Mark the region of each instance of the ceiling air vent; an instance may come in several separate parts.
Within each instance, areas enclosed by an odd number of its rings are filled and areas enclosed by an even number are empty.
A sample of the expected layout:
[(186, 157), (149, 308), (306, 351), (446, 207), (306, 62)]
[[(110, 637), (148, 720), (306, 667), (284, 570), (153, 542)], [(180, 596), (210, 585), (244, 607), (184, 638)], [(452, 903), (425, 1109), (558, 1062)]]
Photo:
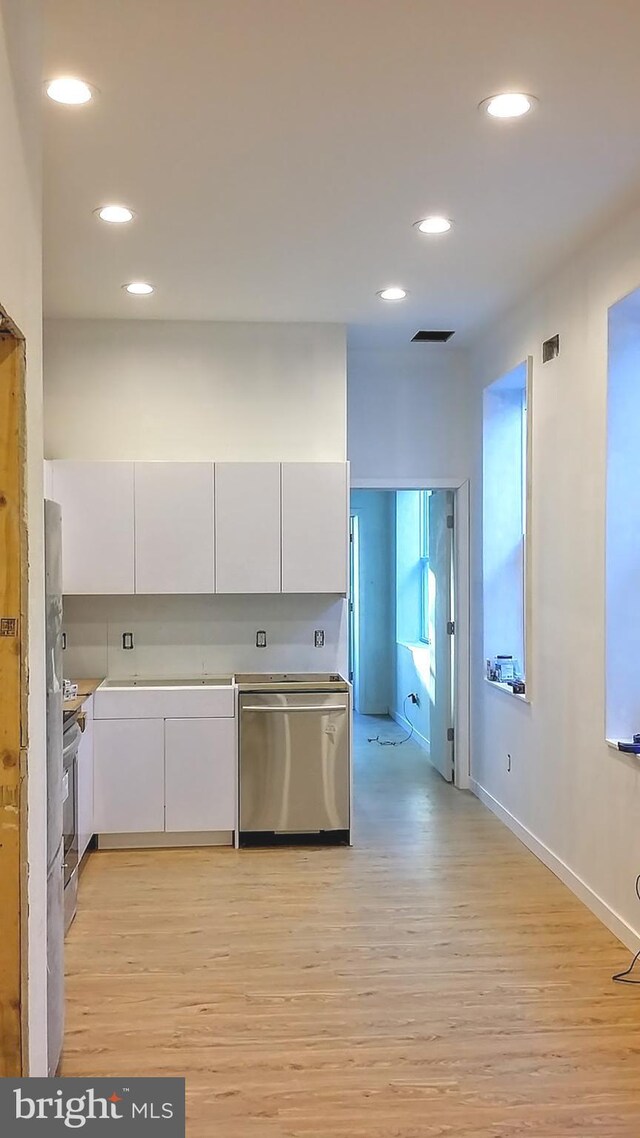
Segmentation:
[(454, 334), (454, 330), (420, 330), (412, 338), (412, 342), (441, 343), (446, 343)]

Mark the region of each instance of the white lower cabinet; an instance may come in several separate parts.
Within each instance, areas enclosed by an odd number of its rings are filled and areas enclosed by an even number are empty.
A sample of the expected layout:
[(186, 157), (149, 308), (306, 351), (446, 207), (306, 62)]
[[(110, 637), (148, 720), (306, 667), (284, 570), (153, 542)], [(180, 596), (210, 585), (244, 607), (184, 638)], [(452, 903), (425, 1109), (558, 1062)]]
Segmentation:
[(237, 809), (236, 774), (237, 767), (235, 721), (234, 717), (192, 718), (157, 718), (97, 719), (94, 723), (94, 804), (93, 831), (99, 834), (194, 833), (235, 830)]
[(89, 699), (83, 706), (83, 711), (85, 718), (85, 727), (79, 743), (77, 759), (77, 818), (78, 840), (78, 859), (82, 858), (94, 833), (94, 776), (93, 699)]
[(165, 784), (164, 773), (164, 719), (110, 719), (94, 721), (94, 826), (97, 833), (114, 834), (156, 832), (164, 831)]
[(234, 830), (236, 825), (235, 719), (195, 719), (169, 719), (165, 721), (165, 828), (167, 832), (174, 832)]

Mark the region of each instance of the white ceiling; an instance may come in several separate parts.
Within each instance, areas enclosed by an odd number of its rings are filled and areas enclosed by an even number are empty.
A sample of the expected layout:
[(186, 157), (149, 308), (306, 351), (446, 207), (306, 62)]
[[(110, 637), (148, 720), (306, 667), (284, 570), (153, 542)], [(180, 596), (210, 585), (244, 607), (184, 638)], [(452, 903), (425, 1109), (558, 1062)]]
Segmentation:
[[(48, 0), (44, 76), (71, 72), (87, 79), (101, 90), (93, 105), (69, 109), (46, 101), (45, 266), (47, 314), (59, 316), (348, 322), (360, 338), (394, 328), (399, 339), (420, 327), (455, 327), (458, 342), (545, 273), (640, 188), (640, 3), (636, 0)], [(540, 97), (536, 113), (514, 124), (491, 121), (476, 110), (481, 99), (505, 88), (524, 90)], [(129, 204), (139, 215), (130, 227), (109, 227), (94, 220), (92, 209), (111, 200)], [(435, 240), (419, 236), (410, 225), (430, 212), (443, 212), (457, 221), (453, 233)], [(375, 290), (398, 282), (411, 291), (404, 304), (383, 305)], [(158, 291), (150, 298), (129, 297), (119, 285), (134, 278), (149, 279)]]

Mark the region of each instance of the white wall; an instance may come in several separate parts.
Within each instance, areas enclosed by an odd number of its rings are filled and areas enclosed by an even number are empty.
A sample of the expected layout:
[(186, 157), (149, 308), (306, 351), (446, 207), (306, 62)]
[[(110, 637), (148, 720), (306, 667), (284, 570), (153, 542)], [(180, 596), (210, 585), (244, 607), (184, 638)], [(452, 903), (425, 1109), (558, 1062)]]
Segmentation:
[[(64, 629), (67, 634), (67, 648), (64, 653), (64, 670), (67, 677), (112, 677), (183, 678), (239, 672), (302, 671), (347, 673), (347, 614), (344, 599), (324, 596), (282, 596), (66, 597), (64, 601)], [(122, 633), (134, 632), (134, 650), (122, 649)], [(267, 631), (267, 649), (258, 649), (255, 645), (257, 630)], [(319, 650), (314, 644), (314, 630), (325, 630), (325, 646)]]
[[(344, 327), (334, 325), (88, 320), (52, 320), (45, 323), (45, 445), (47, 458), (191, 461), (344, 461), (346, 457), (346, 348)], [(65, 599), (65, 613), (70, 645), (76, 641), (75, 622), (81, 626), (80, 636), (98, 637), (94, 652), (67, 651), (64, 664), (66, 676), (146, 674), (175, 675), (213, 671), (286, 669), (347, 672), (346, 603), (322, 597), (196, 598), (130, 598), (127, 604), (114, 598)], [(115, 646), (123, 613), (135, 626), (138, 651), (119, 654)], [(255, 650), (255, 630), (266, 629), (272, 648)], [(313, 630), (325, 628), (326, 648), (313, 649)], [(105, 656), (109, 637), (114, 641)]]
[(471, 471), (471, 407), (467, 395), (467, 361), (465, 353), (450, 346), (410, 344), (400, 349), (348, 347), (348, 454), (351, 464), (352, 479), (403, 478), (456, 480), (468, 477)]
[[(605, 583), (604, 576), (607, 341), (607, 311), (609, 306), (640, 283), (640, 209), (624, 217), (525, 302), (496, 322), (472, 348), (471, 365), (475, 391), (475, 477), (474, 518), (480, 516), (481, 431), (482, 389), (528, 356), (533, 356), (532, 514), (530, 519), (532, 627), (528, 648), (530, 707), (483, 682), (481, 554), (481, 527), (474, 525), (474, 569), (473, 736), (476, 741), (471, 770), (479, 790), (544, 859), (571, 884), (629, 944), (640, 948), (640, 911), (633, 887), (640, 864), (640, 761), (620, 755), (605, 744)], [(554, 362), (541, 364), (541, 341), (559, 332), (562, 352)], [(507, 773), (507, 752), (512, 754), (512, 772)]]
[(2, 253), (0, 257), (0, 302), (26, 337), (27, 369), (27, 461), (26, 484), (29, 539), (29, 694), (28, 701), (29, 735), (28, 769), (29, 945), (28, 1021), (29, 1029), (29, 1074), (46, 1075), (46, 951), (45, 947), (46, 909), (46, 796), (42, 472), (41, 221), (40, 122), (41, 102), (40, 5), (34, 0), (0, 0), (0, 131), (4, 157), (0, 182), (0, 216), (2, 220)]
[(359, 518), (358, 629), (358, 662), (355, 690), (355, 709), (362, 714), (387, 715), (392, 710), (394, 702), (394, 677), (393, 673), (395, 632), (394, 558), (395, 542), (395, 498), (392, 492), (365, 490), (355, 490), (351, 492), (350, 512)]
[(45, 453), (48, 458), (169, 460), (270, 461), (343, 461), (346, 456), (346, 348), (344, 327), (335, 325), (186, 322), (143, 320), (52, 320), (45, 323)]

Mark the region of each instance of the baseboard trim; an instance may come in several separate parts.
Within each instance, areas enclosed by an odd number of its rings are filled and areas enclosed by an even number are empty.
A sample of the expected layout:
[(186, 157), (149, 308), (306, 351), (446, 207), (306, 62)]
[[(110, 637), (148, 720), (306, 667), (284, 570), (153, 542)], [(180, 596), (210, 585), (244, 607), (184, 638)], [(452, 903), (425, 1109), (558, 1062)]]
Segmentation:
[[(412, 725), (401, 713), (396, 711), (390, 711), (390, 717), (407, 732), (411, 731)], [(430, 744), (428, 739), (424, 736), (414, 727), (413, 730), (413, 738), (418, 745), (430, 755)]]
[(180, 832), (164, 832), (97, 834), (97, 849), (102, 850), (176, 848), (190, 848), (204, 846), (234, 846), (234, 831)]
[(630, 951), (634, 952), (640, 951), (640, 932), (633, 928), (614, 910), (576, 873), (526, 827), (505, 807), (475, 779), (470, 778), (470, 789), (519, 839), (533, 854), (567, 886)]

